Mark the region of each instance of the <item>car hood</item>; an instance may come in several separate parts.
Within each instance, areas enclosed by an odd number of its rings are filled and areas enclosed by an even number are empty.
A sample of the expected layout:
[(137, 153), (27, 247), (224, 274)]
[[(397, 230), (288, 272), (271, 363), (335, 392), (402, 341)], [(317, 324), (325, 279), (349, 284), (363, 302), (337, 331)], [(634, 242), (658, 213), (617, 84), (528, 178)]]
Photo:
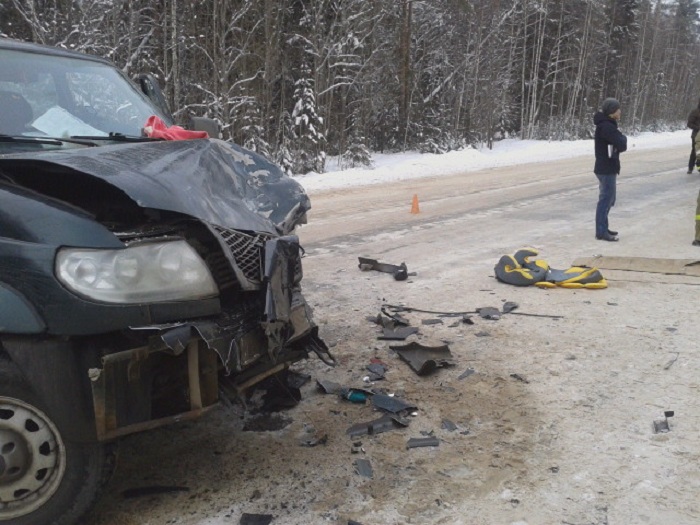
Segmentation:
[(277, 234), (289, 234), (296, 225), (305, 220), (305, 214), (310, 208), (310, 201), (300, 184), (283, 173), (280, 168), (254, 153), (229, 143), (216, 139), (144, 142), (36, 153), (18, 153), (0, 156), (0, 172), (19, 173), (32, 169), (52, 171), (59, 167), (77, 171), (100, 179), (120, 189), (141, 207), (165, 210), (186, 214), (219, 227)]

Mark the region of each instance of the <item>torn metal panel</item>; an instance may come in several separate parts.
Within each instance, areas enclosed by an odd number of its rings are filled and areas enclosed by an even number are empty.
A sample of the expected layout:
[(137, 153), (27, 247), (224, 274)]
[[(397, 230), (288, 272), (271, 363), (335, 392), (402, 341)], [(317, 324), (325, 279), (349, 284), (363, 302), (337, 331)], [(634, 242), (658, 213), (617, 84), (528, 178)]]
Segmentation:
[(436, 347), (430, 347), (422, 345), (416, 342), (412, 342), (407, 345), (400, 346), (390, 345), (390, 348), (398, 353), (399, 357), (407, 363), (419, 375), (426, 375), (431, 373), (441, 367), (455, 366), (449, 346), (445, 345)]
[(384, 416), (369, 422), (355, 424), (346, 430), (346, 434), (353, 438), (358, 436), (367, 435), (373, 435), (401, 428), (408, 427), (408, 421), (397, 416), (385, 415)]

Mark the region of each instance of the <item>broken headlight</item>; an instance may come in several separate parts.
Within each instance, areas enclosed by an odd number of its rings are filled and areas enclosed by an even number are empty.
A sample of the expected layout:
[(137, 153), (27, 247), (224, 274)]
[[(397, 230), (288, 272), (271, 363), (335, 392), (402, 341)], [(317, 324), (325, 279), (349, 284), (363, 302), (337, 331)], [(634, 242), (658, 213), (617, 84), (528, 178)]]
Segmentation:
[(184, 240), (141, 244), (117, 250), (105, 250), (66, 248), (59, 250), (56, 260), (56, 273), (60, 281), (71, 290), (83, 296), (100, 301), (114, 303), (154, 302), (202, 299), (218, 295), (218, 289), (205, 263), (194, 249)]

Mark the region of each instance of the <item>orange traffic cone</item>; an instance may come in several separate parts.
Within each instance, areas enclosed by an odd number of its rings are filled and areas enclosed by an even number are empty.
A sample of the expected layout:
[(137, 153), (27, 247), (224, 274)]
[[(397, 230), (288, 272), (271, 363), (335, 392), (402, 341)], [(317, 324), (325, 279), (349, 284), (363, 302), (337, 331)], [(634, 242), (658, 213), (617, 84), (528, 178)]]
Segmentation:
[(411, 212), (409, 213), (413, 214), (417, 214), (420, 213), (418, 198), (417, 194), (414, 194), (412, 202)]

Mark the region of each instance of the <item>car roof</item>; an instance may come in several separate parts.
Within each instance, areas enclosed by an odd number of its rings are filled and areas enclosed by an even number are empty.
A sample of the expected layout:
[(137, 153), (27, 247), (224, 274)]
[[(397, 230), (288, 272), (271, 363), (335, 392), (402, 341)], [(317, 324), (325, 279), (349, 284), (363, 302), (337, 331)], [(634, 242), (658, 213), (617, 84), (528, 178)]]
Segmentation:
[(49, 46), (26, 42), (3, 37), (0, 37), (0, 49), (14, 50), (45, 55), (61, 56), (70, 58), (88, 60), (113, 65), (110, 61), (100, 57), (56, 47)]

